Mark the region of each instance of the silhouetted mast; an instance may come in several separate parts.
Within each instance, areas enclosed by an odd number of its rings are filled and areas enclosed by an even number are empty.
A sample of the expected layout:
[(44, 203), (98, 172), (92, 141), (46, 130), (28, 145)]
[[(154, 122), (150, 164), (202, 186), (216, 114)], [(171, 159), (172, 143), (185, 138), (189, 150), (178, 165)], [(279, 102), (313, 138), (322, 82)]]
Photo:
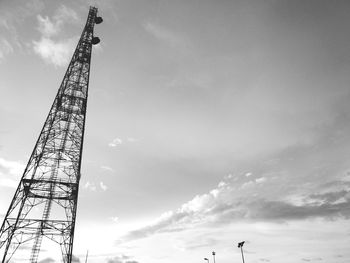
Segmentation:
[(85, 263), (87, 263), (88, 257), (88, 249), (87, 251), (85, 261)]
[(71, 263), (79, 186), (86, 112), (92, 45), (100, 42), (99, 38), (93, 36), (94, 25), (102, 22), (102, 18), (97, 16), (97, 8), (90, 7), (86, 24), (57, 94), (24, 172), (6, 215), (0, 230), (0, 256), (3, 263), (21, 259), (34, 263), (38, 262), (39, 253), (43, 244), (53, 244), (57, 249), (56, 254), (50, 251), (50, 257), (61, 254), (64, 263)]

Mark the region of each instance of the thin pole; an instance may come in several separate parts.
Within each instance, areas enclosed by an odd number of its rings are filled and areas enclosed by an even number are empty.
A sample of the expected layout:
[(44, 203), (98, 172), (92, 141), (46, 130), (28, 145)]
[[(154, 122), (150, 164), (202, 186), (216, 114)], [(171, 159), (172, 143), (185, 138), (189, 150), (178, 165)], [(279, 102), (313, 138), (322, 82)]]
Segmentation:
[(89, 253), (88, 249), (86, 255), (85, 263), (87, 263), (88, 255), (88, 251)]
[(213, 262), (216, 263), (215, 260), (215, 252), (214, 251), (212, 252), (213, 258)]
[(243, 263), (245, 263), (243, 253), (243, 246), (239, 247), (241, 248), (241, 251)]

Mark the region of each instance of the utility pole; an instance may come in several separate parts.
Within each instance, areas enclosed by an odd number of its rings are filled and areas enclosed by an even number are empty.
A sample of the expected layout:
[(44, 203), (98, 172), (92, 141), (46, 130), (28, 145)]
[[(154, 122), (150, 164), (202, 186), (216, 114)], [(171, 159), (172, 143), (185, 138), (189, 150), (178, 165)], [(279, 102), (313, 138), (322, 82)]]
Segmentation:
[(243, 241), (238, 243), (238, 248), (242, 249), (241, 250), (242, 259), (243, 263), (245, 263), (244, 259), (243, 250), (243, 246), (245, 242), (246, 241)]
[(215, 255), (216, 255), (215, 251), (212, 252), (213, 258), (213, 262), (216, 263), (215, 259)]
[(14, 262), (20, 259), (32, 263), (38, 263), (40, 250), (45, 253), (46, 247), (54, 248), (49, 253), (50, 258), (62, 256), (63, 263), (71, 263), (72, 259), (73, 244), (77, 207), (84, 134), (90, 70), (92, 45), (100, 42), (99, 38), (93, 35), (94, 25), (102, 22), (102, 18), (97, 16), (97, 8), (90, 7), (87, 21), (67, 70), (28, 162), (0, 229), (0, 259), (2, 263)]
[(87, 250), (85, 261), (85, 263), (87, 263), (88, 256), (88, 252), (90, 251)]

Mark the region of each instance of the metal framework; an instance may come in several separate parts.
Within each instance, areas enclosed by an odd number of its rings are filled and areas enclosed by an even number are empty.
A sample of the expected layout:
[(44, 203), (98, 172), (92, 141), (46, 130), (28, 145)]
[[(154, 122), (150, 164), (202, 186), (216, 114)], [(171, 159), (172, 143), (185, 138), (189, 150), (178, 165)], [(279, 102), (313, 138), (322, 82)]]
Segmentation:
[(23, 260), (33, 263), (38, 262), (40, 249), (45, 252), (44, 242), (56, 249), (57, 255), (62, 255), (63, 263), (71, 263), (79, 186), (86, 113), (92, 45), (99, 43), (99, 38), (93, 36), (94, 24), (102, 23), (102, 18), (97, 16), (97, 8), (90, 7), (86, 24), (67, 70), (46, 120), (5, 217), (0, 230), (0, 255), (2, 263)]

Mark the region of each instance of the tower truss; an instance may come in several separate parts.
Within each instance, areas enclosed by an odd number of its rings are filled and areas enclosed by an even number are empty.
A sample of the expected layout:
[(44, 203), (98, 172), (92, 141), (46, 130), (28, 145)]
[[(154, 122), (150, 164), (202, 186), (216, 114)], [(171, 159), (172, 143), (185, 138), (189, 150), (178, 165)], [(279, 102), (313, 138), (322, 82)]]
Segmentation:
[(99, 43), (99, 37), (93, 37), (94, 25), (102, 22), (102, 18), (97, 16), (97, 8), (90, 7), (86, 24), (64, 77), (23, 174), (0, 229), (0, 258), (3, 263), (21, 261), (36, 263), (40, 260), (41, 252), (45, 252), (47, 247), (52, 248), (56, 252), (50, 252), (50, 257), (61, 255), (63, 263), (71, 263), (79, 186), (85, 124), (92, 45)]

